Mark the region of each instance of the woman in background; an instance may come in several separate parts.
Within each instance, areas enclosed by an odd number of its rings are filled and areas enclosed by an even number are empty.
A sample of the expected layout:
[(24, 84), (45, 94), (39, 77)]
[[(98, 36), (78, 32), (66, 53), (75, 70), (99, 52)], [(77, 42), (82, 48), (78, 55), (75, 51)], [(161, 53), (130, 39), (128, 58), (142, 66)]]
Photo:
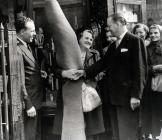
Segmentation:
[[(150, 117), (147, 116), (150, 114), (150, 98), (148, 92), (148, 88), (145, 88), (143, 95), (141, 105), (142, 103), (140, 110), (141, 108), (141, 117), (142, 127), (142, 131), (143, 137), (147, 138), (146, 139), (151, 136), (152, 137), (151, 131), (150, 128), (151, 126), (150, 121), (151, 121)], [(146, 47), (148, 46), (150, 42), (149, 37), (149, 29), (145, 24), (141, 23), (137, 23), (134, 27), (132, 31), (133, 33), (134, 34), (143, 39)]]
[(152, 78), (156, 76), (157, 75), (161, 75), (162, 73), (162, 45), (160, 39), (160, 29), (158, 25), (154, 24), (155, 25), (151, 25), (149, 29), (150, 43), (148, 47), (147, 45), (148, 55), (149, 72), (148, 83), (148, 93), (150, 96), (151, 111), (149, 112), (149, 116), (146, 117), (152, 118), (150, 119), (152, 120), (147, 123), (151, 123), (151, 132), (149, 133), (152, 133), (154, 139), (156, 139), (157, 136), (160, 136), (160, 132), (162, 124), (162, 92), (157, 91), (153, 91), (151, 87), (151, 84)]
[(145, 24), (139, 23), (135, 25), (132, 32), (134, 32), (132, 33), (143, 39), (145, 43), (145, 46), (148, 46), (150, 42), (149, 38), (148, 37), (149, 29)]
[[(82, 28), (77, 31), (77, 35), (78, 43), (80, 47), (81, 53), (81, 57), (84, 68), (85, 69), (93, 64), (100, 59), (99, 52), (91, 48), (94, 40), (93, 33), (90, 29), (84, 28)], [(87, 139), (88, 140), (98, 140), (100, 139), (100, 135), (99, 134), (103, 133), (105, 129), (104, 130), (104, 125), (102, 113), (102, 106), (100, 106), (93, 110), (94, 111), (84, 113), (85, 127), (85, 131)], [(57, 75), (60, 79), (65, 80), (63, 79), (68, 79), (72, 80), (73, 70), (64, 70), (58, 69), (56, 70), (55, 71), (55, 75)], [(84, 81), (85, 83), (90, 85), (95, 88), (99, 92), (98, 86), (97, 85), (97, 81), (101, 80), (102, 76), (103, 75), (98, 75), (93, 79), (88, 80), (84, 79)], [(58, 93), (60, 94), (58, 97), (58, 109), (63, 109), (61, 108), (60, 107), (62, 103), (63, 102), (59, 102), (63, 99), (62, 98), (61, 92)], [(57, 131), (58, 131), (58, 127), (56, 124), (54, 129)], [(61, 117), (62, 119), (62, 116), (57, 117), (57, 118)], [(59, 121), (62, 121), (60, 118)], [(55, 122), (58, 121), (57, 119)], [(61, 127), (60, 125), (59, 128)]]
[(117, 38), (113, 36), (110, 30), (106, 29), (106, 33), (105, 33), (107, 44), (107, 45), (103, 50), (103, 57), (107, 51), (109, 47), (113, 42), (117, 40)]

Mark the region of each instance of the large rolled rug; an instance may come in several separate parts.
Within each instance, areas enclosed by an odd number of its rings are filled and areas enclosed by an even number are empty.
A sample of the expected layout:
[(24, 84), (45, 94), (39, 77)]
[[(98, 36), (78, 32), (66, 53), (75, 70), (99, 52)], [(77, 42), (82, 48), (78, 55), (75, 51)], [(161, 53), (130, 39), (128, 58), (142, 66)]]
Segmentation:
[[(49, 24), (50, 24), (53, 32), (54, 43), (56, 48), (56, 59), (58, 64), (63, 70), (72, 69), (82, 69), (81, 54), (80, 50), (75, 33), (66, 18), (57, 0), (46, 0), (46, 12)], [(62, 134), (61, 139), (64, 140), (86, 140), (85, 134), (85, 130), (82, 106), (81, 97), (82, 85), (83, 81), (81, 80), (76, 81), (72, 81), (68, 80), (63, 86), (63, 115), (62, 130)]]

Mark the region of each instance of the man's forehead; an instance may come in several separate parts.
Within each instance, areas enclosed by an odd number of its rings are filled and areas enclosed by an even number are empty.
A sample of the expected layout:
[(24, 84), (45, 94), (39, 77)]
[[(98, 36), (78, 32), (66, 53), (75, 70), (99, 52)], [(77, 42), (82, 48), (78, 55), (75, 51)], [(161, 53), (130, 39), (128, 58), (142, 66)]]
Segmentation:
[(26, 23), (26, 28), (35, 28), (34, 22), (30, 21)]
[(113, 22), (112, 18), (110, 16), (107, 20), (108, 25), (109, 24)]

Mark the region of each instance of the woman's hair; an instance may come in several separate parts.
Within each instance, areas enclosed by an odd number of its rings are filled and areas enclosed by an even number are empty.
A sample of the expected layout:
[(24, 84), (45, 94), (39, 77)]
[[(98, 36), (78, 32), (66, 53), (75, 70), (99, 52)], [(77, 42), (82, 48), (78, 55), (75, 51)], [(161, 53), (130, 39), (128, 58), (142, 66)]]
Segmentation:
[(84, 33), (85, 31), (91, 34), (93, 39), (94, 39), (93, 31), (89, 28), (85, 28), (83, 27), (79, 29), (76, 31), (76, 32), (78, 43), (80, 39), (83, 35), (83, 31)]
[(143, 28), (146, 33), (147, 36), (149, 32), (149, 29), (145, 24), (139, 23), (135, 25), (132, 32), (133, 32), (134, 35), (135, 33), (138, 28)]
[(149, 27), (149, 31), (152, 29), (158, 29), (159, 31), (160, 32), (161, 32), (160, 25), (156, 24), (154, 24)]

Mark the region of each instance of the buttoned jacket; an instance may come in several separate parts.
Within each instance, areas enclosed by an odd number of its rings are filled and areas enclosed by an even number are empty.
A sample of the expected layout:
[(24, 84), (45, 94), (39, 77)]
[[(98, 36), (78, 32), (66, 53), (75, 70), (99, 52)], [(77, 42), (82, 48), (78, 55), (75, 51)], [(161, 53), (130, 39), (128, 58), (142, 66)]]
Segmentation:
[(41, 77), (41, 73), (40, 68), (38, 64), (38, 63), (34, 57), (32, 53), (28, 48), (27, 44), (21, 40), (22, 39), (17, 38), (17, 45), (20, 49), (22, 53), (24, 63), (25, 75), (25, 84), (27, 91), (28, 94), (30, 98), (32, 103), (35, 107), (37, 109), (39, 109), (41, 107), (41, 103), (43, 95), (43, 79)]

